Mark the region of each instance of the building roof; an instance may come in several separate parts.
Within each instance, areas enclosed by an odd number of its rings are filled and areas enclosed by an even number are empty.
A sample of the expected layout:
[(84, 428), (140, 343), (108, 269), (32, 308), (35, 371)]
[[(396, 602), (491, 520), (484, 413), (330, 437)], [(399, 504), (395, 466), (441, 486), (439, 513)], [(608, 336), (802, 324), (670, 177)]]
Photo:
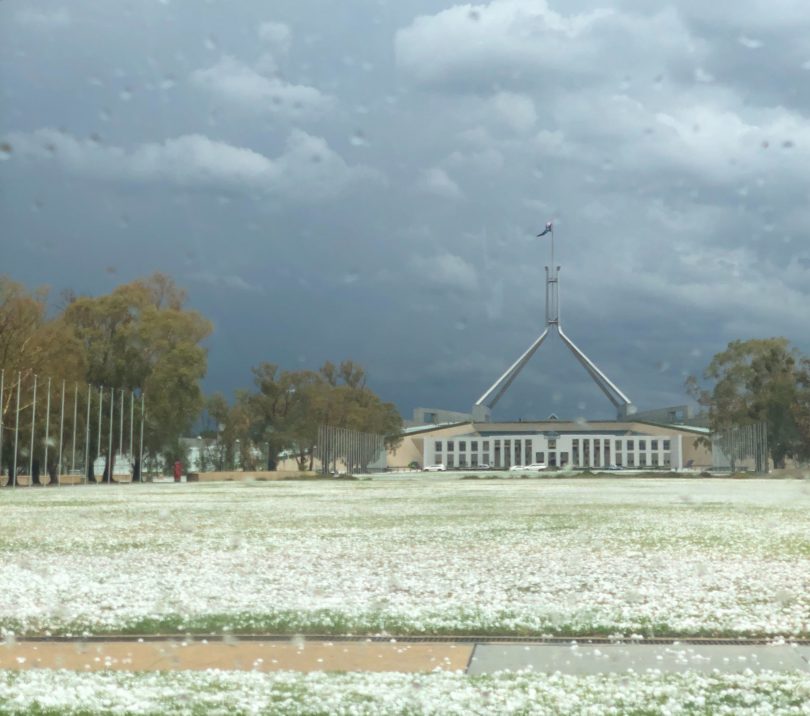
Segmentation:
[(462, 421), (458, 422), (450, 422), (411, 426), (403, 428), (402, 433), (404, 435), (411, 435), (423, 432), (429, 432), (441, 429), (455, 427), (462, 425), (469, 424), (471, 421)]

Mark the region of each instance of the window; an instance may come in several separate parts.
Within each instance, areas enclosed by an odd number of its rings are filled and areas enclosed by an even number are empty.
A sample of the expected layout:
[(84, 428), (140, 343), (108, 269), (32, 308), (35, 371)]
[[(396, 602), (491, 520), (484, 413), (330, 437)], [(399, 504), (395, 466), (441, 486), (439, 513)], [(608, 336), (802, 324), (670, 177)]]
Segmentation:
[(476, 441), (471, 441), (470, 446), (471, 451), (476, 452), (478, 451), (478, 442)]
[(490, 463), (490, 457), (489, 453), (483, 453), (483, 464), (489, 465)]
[(454, 456), (452, 455), (448, 455), (447, 458), (446, 466), (449, 468), (453, 468), (454, 466)]
[(579, 449), (579, 442), (580, 442), (578, 438), (574, 438), (572, 441), (572, 461), (575, 466), (580, 466)]
[(476, 454), (472, 454), (471, 457), (470, 463), (472, 467), (477, 467), (478, 465), (478, 455)]
[(530, 464), (532, 460), (531, 461), (532, 451), (532, 440), (526, 440), (524, 444), (525, 449), (524, 450), (524, 464)]
[(634, 467), (635, 465), (635, 456), (632, 452), (627, 454), (627, 467)]
[(459, 457), (459, 467), (465, 467), (467, 463), (466, 460), (466, 455), (462, 454)]
[(651, 464), (654, 468), (659, 466), (659, 456), (657, 452), (655, 452), (651, 454)]
[(447, 451), (453, 451), (454, 449), (454, 442), (452, 441), (448, 441), (447, 444)]
[(646, 451), (646, 440), (639, 440), (639, 450), (642, 451)]
[(435, 452), (440, 453), (442, 450), (442, 442), (440, 441), (436, 441), (435, 444)]
[(614, 445), (614, 449), (616, 454), (620, 453), (621, 449), (621, 440), (616, 439)]
[(658, 440), (651, 440), (651, 450), (653, 451), (657, 451), (658, 449)]
[(535, 454), (535, 461), (538, 463), (544, 463), (545, 461), (545, 455), (544, 451), (540, 451)]
[(634, 451), (635, 447), (634, 446), (634, 440), (627, 440), (627, 450), (630, 451)]
[(671, 449), (670, 446), (670, 440), (666, 439), (664, 440), (663, 441), (663, 450), (668, 451)]
[(490, 441), (486, 440), (482, 442), (482, 447), (483, 451), (489, 451), (490, 447), (489, 442)]
[(548, 449), (551, 450), (555, 450), (556, 448), (556, 438), (549, 438), (548, 441)]
[(639, 455), (639, 466), (642, 467), (646, 467), (647, 465), (647, 456), (646, 452), (641, 452)]
[(459, 451), (466, 451), (466, 442), (464, 441), (460, 441), (459, 444)]
[(560, 466), (566, 466), (568, 463), (569, 459), (569, 455), (567, 451), (562, 451), (560, 454)]
[(671, 465), (671, 456), (670, 452), (665, 452), (663, 455), (663, 463), (665, 467), (670, 467)]

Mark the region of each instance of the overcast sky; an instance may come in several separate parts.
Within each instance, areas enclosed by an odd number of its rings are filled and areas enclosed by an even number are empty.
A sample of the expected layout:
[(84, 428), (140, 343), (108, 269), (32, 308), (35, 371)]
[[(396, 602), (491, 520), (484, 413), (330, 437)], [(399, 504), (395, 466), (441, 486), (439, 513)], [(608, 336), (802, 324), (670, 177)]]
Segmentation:
[[(683, 383), (731, 339), (783, 335), (810, 352), (810, 13), (805, 0), (683, 0), (679, 2), (502, 0), (473, 6), (423, 0), (249, 0), (1, 1), (0, 12), (0, 271), (25, 284), (95, 294), (160, 269), (188, 290), (191, 305), (213, 320), (206, 391), (248, 387), (251, 366), (267, 360), (293, 370), (350, 357), (367, 367), (372, 388), (408, 416), (415, 405), (466, 410), (543, 329), (548, 238), (534, 238), (547, 220), (554, 220), (564, 330), (641, 409), (685, 402)], [(612, 407), (555, 338), (545, 344), (498, 406), (494, 417), (612, 417)]]

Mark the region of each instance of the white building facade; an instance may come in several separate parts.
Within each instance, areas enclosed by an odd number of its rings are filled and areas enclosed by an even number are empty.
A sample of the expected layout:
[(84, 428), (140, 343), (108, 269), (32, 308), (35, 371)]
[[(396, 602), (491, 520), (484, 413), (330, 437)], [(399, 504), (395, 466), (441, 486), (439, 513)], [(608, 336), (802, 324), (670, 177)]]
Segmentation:
[(484, 465), (498, 469), (543, 462), (550, 468), (603, 468), (615, 466), (625, 468), (679, 470), (683, 468), (682, 436), (678, 434), (666, 435), (591, 433), (558, 433), (554, 432), (532, 433), (482, 432), (447, 437), (426, 437), (424, 441), (424, 465), (443, 464), (449, 469), (475, 468)]

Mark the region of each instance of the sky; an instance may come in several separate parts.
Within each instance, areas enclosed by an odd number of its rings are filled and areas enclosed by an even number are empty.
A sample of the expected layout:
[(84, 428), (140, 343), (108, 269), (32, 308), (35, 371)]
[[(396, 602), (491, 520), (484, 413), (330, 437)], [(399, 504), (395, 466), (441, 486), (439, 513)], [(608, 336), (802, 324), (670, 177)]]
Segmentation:
[[(168, 273), (188, 292), (189, 304), (213, 321), (206, 392), (250, 387), (251, 367), (267, 360), (292, 371), (350, 358), (367, 368), (370, 387), (408, 417), (417, 405), (466, 411), (544, 328), (544, 266), (549, 263), (549, 237), (536, 238), (546, 221), (554, 221), (563, 329), (641, 410), (686, 403), (684, 383), (732, 340), (779, 335), (810, 353), (810, 19), (805, 0), (687, 0), (653, 3), (636, 0), (498, 0), (480, 5), (421, 0), (127, 1), (1, 1), (0, 10), (0, 272), (28, 285), (95, 295), (158, 270)], [(494, 418), (613, 417), (613, 408), (555, 336), (544, 344), (494, 410)]]

